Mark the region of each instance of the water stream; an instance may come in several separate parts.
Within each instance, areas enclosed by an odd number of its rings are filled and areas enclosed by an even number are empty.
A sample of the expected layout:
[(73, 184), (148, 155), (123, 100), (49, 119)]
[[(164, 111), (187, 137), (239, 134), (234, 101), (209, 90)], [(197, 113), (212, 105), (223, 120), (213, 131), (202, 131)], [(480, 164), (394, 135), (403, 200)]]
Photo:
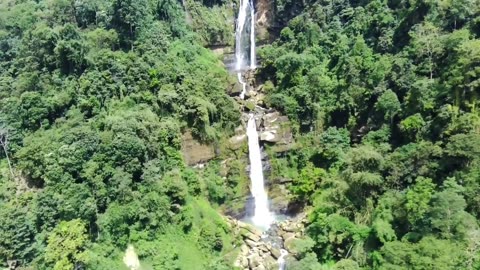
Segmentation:
[(246, 82), (244, 81), (242, 73), (249, 68), (254, 70), (256, 66), (255, 33), (255, 12), (253, 2), (253, 0), (240, 0), (240, 8), (239, 8), (235, 35), (236, 39), (235, 50), (235, 69), (237, 72), (239, 82), (242, 84), (242, 92), (240, 96), (243, 100), (246, 92)]
[[(253, 112), (249, 117), (247, 128), (248, 145), (250, 169), (251, 193), (254, 200), (254, 212), (251, 220), (255, 226), (267, 231), (275, 220), (275, 216), (269, 209), (269, 202), (267, 193), (265, 189), (261, 151), (255, 116)], [(252, 70), (256, 68), (255, 25), (255, 13), (253, 0), (240, 0), (236, 29), (235, 60), (235, 69), (237, 73), (239, 83), (242, 85), (242, 91), (239, 98), (244, 99), (247, 89), (247, 82), (243, 75), (246, 70), (250, 69)], [(279, 270), (285, 270), (286, 266), (285, 257), (289, 254), (285, 250), (281, 250), (281, 255), (278, 259)]]
[(281, 253), (280, 257), (278, 258), (279, 270), (286, 270), (286, 262), (285, 258), (288, 254), (288, 253), (285, 249), (281, 249), (280, 251)]
[(267, 230), (274, 221), (274, 216), (270, 211), (267, 193), (265, 189), (264, 182), (263, 169), (261, 157), (261, 152), (255, 118), (251, 113), (247, 126), (248, 147), (249, 151), (250, 170), (251, 190), (255, 205), (254, 210), (254, 214), (252, 218), (252, 221), (254, 225), (265, 230)]

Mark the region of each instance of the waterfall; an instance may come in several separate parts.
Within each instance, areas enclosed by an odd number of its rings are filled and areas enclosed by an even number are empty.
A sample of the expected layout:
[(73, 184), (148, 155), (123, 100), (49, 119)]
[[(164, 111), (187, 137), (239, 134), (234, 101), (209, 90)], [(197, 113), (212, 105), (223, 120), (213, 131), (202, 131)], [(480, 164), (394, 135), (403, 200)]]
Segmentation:
[(251, 24), (250, 29), (250, 45), (251, 43), (250, 52), (250, 68), (255, 70), (256, 66), (256, 53), (255, 34), (255, 12), (252, 0), (250, 0), (250, 20)]
[(254, 225), (264, 229), (268, 229), (274, 220), (273, 214), (269, 210), (267, 194), (265, 190), (264, 183), (263, 170), (261, 157), (261, 153), (258, 134), (256, 126), (256, 122), (253, 114), (251, 114), (247, 126), (247, 131), (249, 155), (250, 167), (251, 191), (255, 204), (254, 211), (254, 215), (252, 219)]
[(245, 98), (246, 90), (246, 82), (243, 81), (242, 74), (240, 71), (239, 73), (237, 73), (238, 80), (242, 86), (242, 92), (240, 94), (240, 98), (243, 100)]
[(246, 92), (246, 82), (242, 78), (242, 73), (246, 68), (255, 69), (256, 67), (255, 33), (255, 13), (253, 0), (240, 0), (240, 6), (237, 20), (235, 38), (236, 43), (235, 46), (235, 68), (237, 72), (239, 82), (242, 84), (242, 92), (240, 96), (243, 100)]
[[(239, 98), (244, 99), (247, 87), (247, 83), (244, 79), (242, 74), (247, 68), (256, 69), (255, 33), (255, 13), (253, 0), (240, 0), (240, 6), (238, 14), (236, 29), (235, 66), (237, 72), (238, 80), (242, 85), (242, 91)], [(267, 230), (274, 219), (272, 213), (269, 211), (267, 194), (264, 185), (263, 171), (261, 158), (261, 154), (258, 135), (256, 127), (254, 115), (250, 115), (247, 127), (247, 131), (249, 150), (250, 168), (251, 190), (255, 205), (254, 214), (252, 220), (255, 225)]]
[(280, 250), (281, 254), (277, 261), (279, 266), (279, 270), (285, 270), (286, 268), (286, 262), (285, 258), (288, 254), (288, 252), (284, 249), (282, 249)]

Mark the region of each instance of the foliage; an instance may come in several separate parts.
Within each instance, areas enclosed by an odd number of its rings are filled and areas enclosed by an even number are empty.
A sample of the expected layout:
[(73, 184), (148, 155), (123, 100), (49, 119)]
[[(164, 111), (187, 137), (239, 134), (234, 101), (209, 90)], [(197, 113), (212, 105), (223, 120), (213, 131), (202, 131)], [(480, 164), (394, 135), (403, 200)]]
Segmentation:
[(85, 225), (81, 220), (78, 219), (67, 222), (63, 221), (59, 223), (49, 235), (47, 241), (47, 246), (45, 252), (45, 261), (48, 263), (53, 264), (53, 269), (58, 270), (65, 270), (75, 268), (77, 264), (81, 263), (83, 255), (81, 250), (85, 248), (86, 240), (87, 242), (86, 227)]
[[(227, 170), (220, 161), (209, 162), (203, 170), (187, 168), (181, 154), (182, 135), (189, 131), (197, 139), (225, 149), (223, 144), (240, 122), (238, 105), (225, 92), (232, 80), (222, 63), (205, 46), (233, 45), (233, 2), (225, 0), (37, 0), (8, 0), (0, 2), (0, 128), (8, 133), (8, 145), (0, 153), (0, 267), (6, 266), (7, 260), (17, 260), (24, 269), (122, 269), (121, 257), (128, 244), (134, 244), (143, 264), (153, 269), (229, 269), (228, 256), (236, 244), (226, 223), (214, 209), (239, 204), (234, 200), (247, 191), (246, 174), (241, 159), (228, 161)], [(478, 0), (368, 0), (302, 1), (274, 0), (272, 34), (278, 33), (275, 41), (258, 49), (261, 66), (256, 73), (257, 82), (265, 81), (265, 104), (289, 116), (294, 131), (297, 148), (277, 157), (270, 154), (272, 177), (286, 178), (295, 203), (303, 204), (309, 212), (306, 240), (295, 243), (298, 260), (288, 262), (293, 269), (478, 269), (480, 265), (479, 247), (480, 189), (480, 91), (480, 4)]]
[[(224, 266), (223, 256), (234, 248), (228, 230), (210, 204), (222, 204), (230, 195), (218, 174), (219, 167), (212, 167), (207, 174), (185, 166), (181, 153), (181, 139), (184, 132), (191, 131), (196, 139), (214, 144), (221, 138), (232, 134), (239, 121), (239, 112), (234, 101), (225, 92), (231, 78), (217, 57), (203, 46), (207, 43), (228, 40), (230, 31), (224, 19), (216, 17), (219, 29), (192, 30), (185, 21), (186, 13), (179, 1), (161, 0), (124, 1), (117, 0), (83, 1), (52, 0), (28, 1), (3, 1), (0, 5), (0, 128), (8, 131), (8, 146), (0, 152), (0, 212), (2, 219), (0, 226), (0, 268), (6, 265), (7, 260), (17, 260), (22, 268), (47, 269), (123, 269), (122, 254), (129, 243), (139, 251), (141, 261), (157, 269), (209, 269), (209, 265)], [(203, 14), (228, 14), (225, 2), (220, 12), (197, 3)], [(7, 173), (6, 152), (14, 173)], [(171, 235), (182, 236), (180, 241)], [(196, 200), (202, 200), (200, 208)]]
[(292, 179), (289, 188), (298, 202), (302, 202), (310, 214), (307, 235), (315, 241), (313, 247), (290, 265), (300, 269), (474, 269), (479, 265), (478, 250), (468, 238), (477, 235), (480, 206), (478, 198), (479, 162), (479, 99), (478, 69), (480, 3), (476, 0), (456, 1), (387, 1), (381, 0), (359, 1), (284, 1), (276, 1), (277, 23), (283, 26), (274, 42), (259, 49), (262, 67), (259, 73), (269, 85), (266, 94), (268, 104), (286, 114), (299, 128), (296, 140), (299, 149), (281, 157), (276, 157), (272, 163), (272, 174)]

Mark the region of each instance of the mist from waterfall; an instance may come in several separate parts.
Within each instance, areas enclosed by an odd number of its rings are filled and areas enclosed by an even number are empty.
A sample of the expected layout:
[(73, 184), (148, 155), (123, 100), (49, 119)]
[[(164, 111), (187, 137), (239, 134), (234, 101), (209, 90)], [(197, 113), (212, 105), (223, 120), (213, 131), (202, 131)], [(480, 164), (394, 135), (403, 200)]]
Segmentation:
[(255, 118), (251, 113), (247, 126), (248, 148), (249, 152), (250, 168), (251, 190), (255, 205), (252, 220), (253, 224), (261, 228), (268, 229), (274, 220), (274, 216), (269, 210), (269, 204), (267, 195), (264, 184), (263, 168), (262, 164), (258, 133), (257, 130)]

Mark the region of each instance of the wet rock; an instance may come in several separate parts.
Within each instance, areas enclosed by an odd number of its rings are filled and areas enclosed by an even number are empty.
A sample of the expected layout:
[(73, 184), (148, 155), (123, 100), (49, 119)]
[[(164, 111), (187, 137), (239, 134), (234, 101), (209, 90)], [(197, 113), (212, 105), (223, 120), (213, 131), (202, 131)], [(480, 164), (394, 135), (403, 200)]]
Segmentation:
[(297, 252), (295, 247), (298, 239), (294, 236), (291, 237), (287, 238), (286, 238), (284, 242), (284, 246), (287, 251), (291, 254), (296, 255)]
[(249, 249), (247, 245), (243, 244), (241, 247), (241, 254), (248, 254)]
[(269, 187), (269, 197), (271, 201), (271, 210), (277, 213), (285, 214), (286, 213), (291, 202), (290, 200), (291, 196), (290, 191), (286, 188), (285, 184), (280, 183), (276, 180), (273, 180)]
[(277, 270), (279, 266), (277, 261), (282, 255), (281, 249), (287, 250), (291, 255), (290, 259), (294, 259), (297, 254), (296, 249), (297, 241), (303, 237), (304, 229), (307, 221), (305, 215), (300, 215), (293, 219), (273, 224), (270, 229), (262, 234), (254, 227), (249, 224), (229, 218), (225, 218), (227, 222), (231, 223), (232, 230), (237, 236), (239, 235), (243, 238), (243, 243), (239, 248), (239, 254), (234, 264), (242, 270), (264, 269), (267, 270)]
[(272, 248), (271, 247), (270, 252), (273, 257), (274, 258), (276, 259), (280, 258), (281, 254), (280, 250), (276, 248)]
[(283, 231), (294, 233), (299, 231), (301, 227), (297, 224), (289, 222), (282, 224), (282, 230), (285, 230)]
[(280, 140), (281, 139), (276, 130), (271, 130), (273, 131), (263, 131), (260, 136), (260, 137), (262, 141), (275, 142), (279, 142)]
[(238, 82), (231, 84), (229, 88), (227, 90), (227, 94), (231, 96), (239, 96), (243, 90), (243, 86), (240, 82), (236, 81)]
[(281, 213), (283, 214), (287, 212), (290, 201), (284, 197), (277, 196), (273, 198), (272, 197), (271, 202), (272, 206), (271, 207), (273, 212)]
[(221, 56), (223, 55), (232, 53), (232, 47), (227, 45), (221, 44), (219, 45), (214, 45), (209, 47), (212, 52), (216, 55)]
[(219, 172), (220, 176), (225, 177), (227, 176), (229, 169), (229, 164), (232, 159), (230, 157), (229, 159), (223, 160), (220, 164), (220, 170)]
[(265, 106), (265, 102), (264, 102), (266, 97), (265, 94), (261, 93), (259, 93), (253, 98), (256, 104), (260, 106)]
[(290, 183), (294, 180), (291, 179), (285, 178), (277, 178), (275, 182), (281, 184), (285, 184)]
[(263, 264), (266, 268), (267, 269), (278, 269), (278, 264), (276, 259), (269, 255), (268, 256), (264, 258), (264, 260)]
[(247, 268), (249, 264), (248, 262), (248, 259), (246, 257), (242, 257), (241, 260), (240, 265), (242, 266), (240, 267)]

